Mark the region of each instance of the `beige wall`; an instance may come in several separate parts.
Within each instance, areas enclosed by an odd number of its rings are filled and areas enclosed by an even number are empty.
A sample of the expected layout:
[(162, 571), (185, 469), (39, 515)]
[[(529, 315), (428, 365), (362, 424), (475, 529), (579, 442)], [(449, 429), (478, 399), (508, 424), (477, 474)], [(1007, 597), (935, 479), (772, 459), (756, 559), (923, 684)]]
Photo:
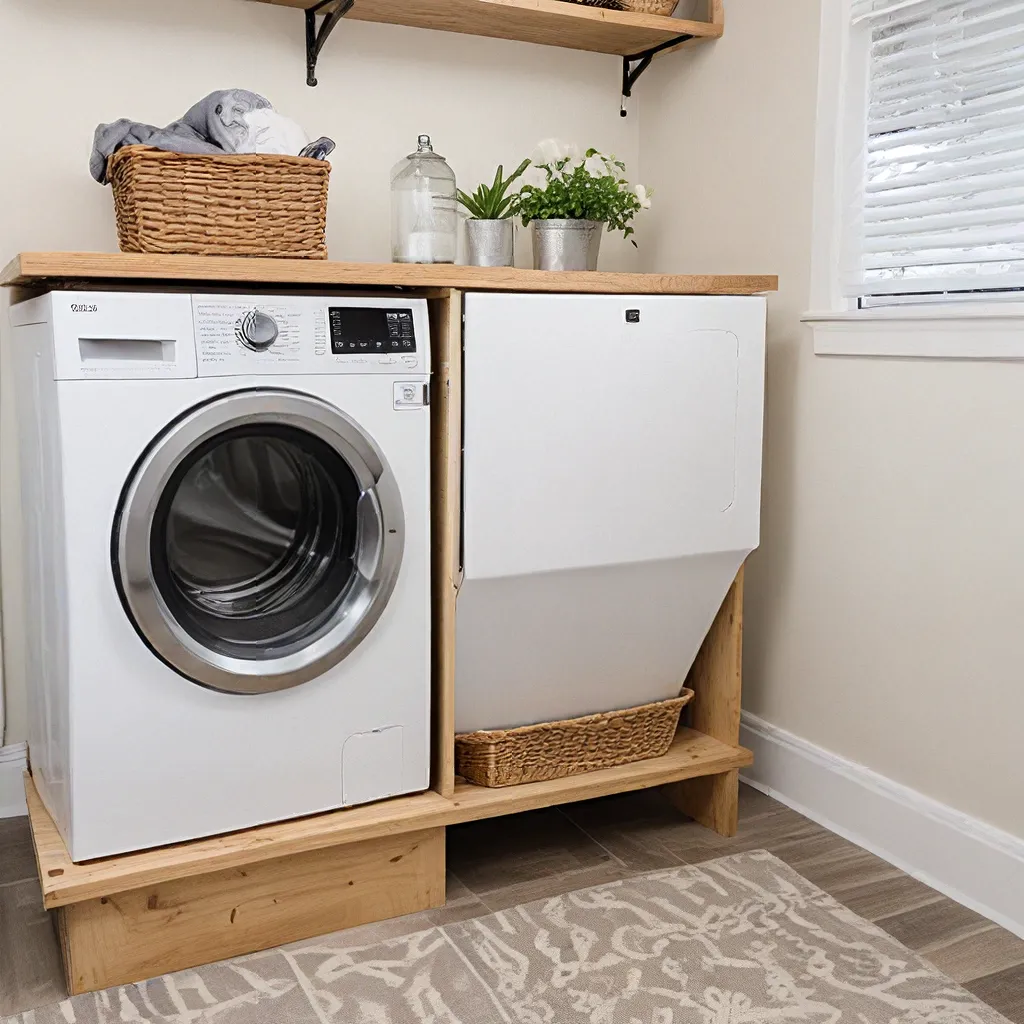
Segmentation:
[(659, 237), (644, 255), (651, 270), (715, 272), (776, 271), (781, 291), (770, 303), (762, 546), (750, 562), (747, 609), (745, 707), (774, 724), (1009, 832), (1024, 837), (1024, 771), (1021, 760), (1024, 691), (1020, 640), (1024, 618), (1024, 367), (1020, 364), (814, 357), (809, 333), (797, 320), (808, 309), (819, 0), (727, 0), (727, 30), (721, 42), (680, 59), (657, 61), (643, 84), (642, 174), (656, 189)]
[[(556, 136), (615, 152), (635, 168), (638, 157), (639, 116), (618, 117), (620, 64), (614, 57), (449, 34), (345, 21), (335, 29), (320, 60), (318, 89), (306, 87), (302, 17), (298, 11), (235, 0), (99, 0), (41, 3), (36, 0), (0, 0), (0, 92), (5, 96), (0, 131), (0, 260), (27, 249), (115, 250), (111, 195), (88, 176), (87, 163), (95, 124), (125, 116), (158, 124), (170, 122), (208, 91), (238, 85), (262, 93), (314, 135), (327, 134), (336, 140), (327, 242), (333, 259), (372, 260), (389, 259), (389, 172), (394, 163), (413, 148), (418, 132), (429, 132), (465, 186), (492, 174), (498, 161), (513, 166), (543, 137)], [(9, 743), (24, 738), (24, 681), (19, 573), (19, 539), (6, 311), (0, 310), (3, 359), (0, 363), (0, 441), (2, 445), (2, 545)], [(601, 260), (608, 269), (637, 268), (640, 256), (630, 247), (609, 237)], [(525, 238), (521, 257), (530, 258)]]

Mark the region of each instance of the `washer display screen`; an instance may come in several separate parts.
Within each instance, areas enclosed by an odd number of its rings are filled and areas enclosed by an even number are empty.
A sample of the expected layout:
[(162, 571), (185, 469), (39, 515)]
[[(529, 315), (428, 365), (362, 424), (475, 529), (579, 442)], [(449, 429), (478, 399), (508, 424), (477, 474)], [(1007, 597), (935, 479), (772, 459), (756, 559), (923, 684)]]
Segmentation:
[(412, 353), (417, 351), (412, 309), (386, 309), (360, 306), (356, 307), (329, 307), (328, 314), (332, 353), (337, 355), (348, 354), (373, 354)]

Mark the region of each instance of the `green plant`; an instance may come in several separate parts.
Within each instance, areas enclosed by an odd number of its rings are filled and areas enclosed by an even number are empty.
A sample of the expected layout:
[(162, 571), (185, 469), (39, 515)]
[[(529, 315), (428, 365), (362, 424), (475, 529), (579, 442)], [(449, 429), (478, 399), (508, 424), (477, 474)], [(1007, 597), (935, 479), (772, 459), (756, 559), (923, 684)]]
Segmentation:
[(536, 161), (536, 167), (546, 176), (542, 184), (525, 184), (514, 198), (513, 213), (521, 216), (524, 226), (535, 220), (562, 219), (579, 219), (604, 222), (609, 231), (621, 231), (626, 239), (635, 232), (631, 223), (639, 211), (650, 207), (650, 193), (641, 185), (632, 188), (624, 177), (626, 166), (614, 157), (603, 155), (591, 147), (582, 158), (576, 157), (575, 151), (550, 140), (541, 144), (542, 153), (549, 155), (547, 161)]
[(487, 220), (505, 219), (513, 215), (512, 206), (516, 195), (508, 195), (508, 189), (523, 173), (530, 164), (530, 160), (526, 158), (509, 178), (503, 178), (503, 165), (498, 166), (492, 185), (481, 184), (472, 195), (458, 189), (458, 200), (467, 211), (472, 219)]

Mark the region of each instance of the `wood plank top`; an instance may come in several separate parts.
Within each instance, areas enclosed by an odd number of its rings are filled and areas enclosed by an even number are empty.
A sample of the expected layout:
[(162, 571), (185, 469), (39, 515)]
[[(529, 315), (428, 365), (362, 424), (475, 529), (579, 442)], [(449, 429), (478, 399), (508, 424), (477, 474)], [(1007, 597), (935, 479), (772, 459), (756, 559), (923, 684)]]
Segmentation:
[[(722, 34), (722, 23), (693, 21), (640, 13), (617, 11), (568, 3), (563, 0), (358, 0), (346, 18), (521, 41), (610, 54), (632, 55), (686, 34), (702, 39), (716, 38)], [(261, 0), (261, 2), (304, 9), (310, 5), (310, 0)]]
[(168, 283), (314, 287), (449, 288), (484, 291), (689, 295), (748, 295), (777, 290), (778, 277), (767, 275), (681, 275), (603, 272), (552, 272), (510, 268), (490, 268), (436, 264), (359, 263), (315, 260), (76, 252), (26, 252), (13, 259), (0, 274), (0, 284), (6, 286), (49, 287), (67, 283), (96, 284), (115, 281), (153, 284)]
[(79, 864), (72, 862), (56, 827), (42, 803), (31, 777), (26, 772), (25, 787), (45, 907), (54, 908), (162, 882), (363, 840), (470, 821), (655, 786), (707, 774), (714, 774), (751, 764), (754, 756), (745, 748), (731, 746), (683, 727), (665, 756), (567, 778), (500, 789), (489, 789), (458, 782), (452, 800), (432, 791), (183, 844)]

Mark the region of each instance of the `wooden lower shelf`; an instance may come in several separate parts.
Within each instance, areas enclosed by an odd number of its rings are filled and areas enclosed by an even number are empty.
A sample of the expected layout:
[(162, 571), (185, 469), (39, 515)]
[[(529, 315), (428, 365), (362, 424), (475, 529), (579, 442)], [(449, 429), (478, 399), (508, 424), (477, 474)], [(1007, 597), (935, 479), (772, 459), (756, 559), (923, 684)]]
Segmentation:
[(488, 789), (459, 781), (450, 800), (433, 791), (187, 843), (79, 864), (71, 861), (63, 842), (30, 777), (26, 774), (26, 789), (45, 907), (55, 908), (165, 882), (256, 864), (265, 861), (375, 839), (672, 783), (696, 777), (723, 773), (752, 763), (752, 755), (746, 748), (731, 746), (691, 729), (681, 728), (665, 756), (567, 778), (500, 789)]
[(599, 770), (567, 778), (496, 789), (483, 787), (457, 780), (453, 802), (456, 816), (449, 824), (499, 816), (663, 785), (700, 776), (718, 774), (751, 764), (754, 756), (746, 748), (730, 746), (689, 728), (680, 728), (668, 752), (661, 757)]

